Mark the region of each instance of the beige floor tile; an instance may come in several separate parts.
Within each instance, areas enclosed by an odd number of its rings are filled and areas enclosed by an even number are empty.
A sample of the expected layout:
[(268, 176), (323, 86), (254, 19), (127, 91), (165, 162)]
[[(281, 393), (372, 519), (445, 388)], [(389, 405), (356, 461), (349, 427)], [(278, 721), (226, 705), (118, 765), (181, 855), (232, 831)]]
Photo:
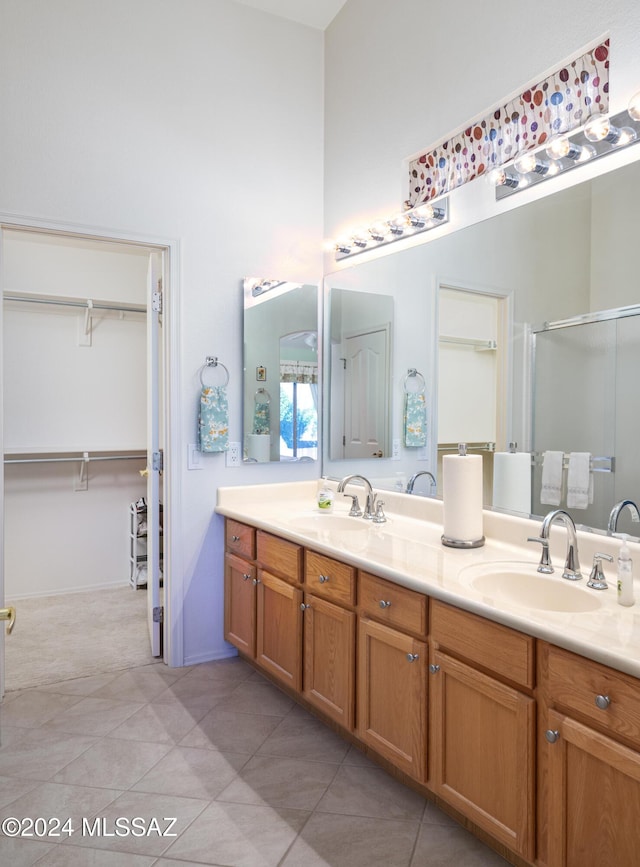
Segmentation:
[(35, 728), (0, 750), (0, 775), (14, 776), (23, 779), (48, 780), (57, 772), (82, 754), (96, 743), (96, 738), (70, 734), (50, 730), (46, 732)]
[(64, 695), (42, 692), (38, 690), (29, 690), (23, 692), (12, 701), (0, 706), (0, 724), (25, 728), (36, 728), (53, 717), (81, 701), (81, 697), (74, 695)]
[(105, 735), (143, 707), (143, 703), (100, 698), (90, 696), (82, 699), (68, 709), (47, 720), (47, 727), (71, 733), (84, 734), (100, 736)]
[(90, 781), (93, 786), (108, 788), (127, 789), (133, 785), (159, 761), (171, 749), (168, 745), (140, 742), (133, 742), (104, 738), (88, 749), (80, 756), (72, 761), (55, 775), (54, 782), (73, 784), (85, 784)]
[(318, 811), (339, 814), (355, 815), (364, 817), (394, 819), (422, 819), (426, 800), (394, 779), (382, 769), (356, 766), (349, 766), (342, 764), (318, 806)]
[(474, 837), (459, 825), (450, 826), (422, 823), (411, 867), (423, 867), (427, 864), (431, 867), (507, 867), (508, 863), (496, 853)]
[(218, 750), (227, 750), (254, 753), (282, 721), (280, 717), (227, 711), (214, 708), (197, 723), (181, 741), (181, 745)]
[[(152, 867), (158, 863), (154, 856), (135, 855), (125, 852), (112, 852), (104, 850), (82, 848), (66, 846), (58, 846), (47, 854), (45, 860), (37, 867)], [(182, 867), (188, 867), (188, 865), (182, 865)]]
[(205, 677), (209, 679), (231, 681), (237, 684), (250, 678), (255, 671), (249, 664), (237, 657), (225, 659), (202, 663), (192, 668), (188, 676), (194, 679), (198, 677)]
[[(188, 828), (196, 817), (208, 806), (208, 802), (203, 800), (137, 792), (126, 792), (100, 813), (101, 824), (95, 828), (101, 832), (91, 836), (74, 835), (64, 847), (78, 847), (136, 854), (160, 856)], [(124, 834), (127, 825), (120, 825), (120, 832), (116, 832), (116, 819), (124, 819), (129, 821), (129, 828), (134, 817), (145, 822), (142, 830)], [(177, 820), (172, 824), (171, 819)]]
[(251, 805), (241, 805), (216, 802), (210, 805), (169, 849), (166, 854), (167, 858), (193, 859), (197, 863), (228, 865), (235, 867), (275, 867), (279, 862), (308, 818), (309, 813), (298, 810)]
[(133, 786), (131, 790), (212, 800), (236, 777), (238, 772), (251, 758), (250, 754), (228, 753), (185, 747), (175, 747)]
[[(55, 849), (50, 843), (0, 836), (0, 864), (12, 867), (31, 867), (47, 853)], [(40, 864), (46, 864), (46, 861)]]
[(192, 702), (200, 706), (205, 706), (208, 711), (222, 701), (232, 695), (237, 686), (236, 682), (227, 680), (217, 681), (210, 678), (200, 677), (192, 678), (189, 674), (172, 684), (154, 698), (154, 703), (179, 703), (186, 707)]
[(172, 673), (173, 670), (155, 666), (150, 666), (144, 668), (132, 669), (121, 674), (93, 693), (94, 697), (115, 699), (134, 702), (146, 702), (151, 701), (182, 678)]
[(334, 763), (341, 763), (349, 750), (349, 744), (321, 722), (307, 713), (299, 714), (292, 711), (282, 720), (274, 731), (258, 749), (258, 754), (287, 757)]
[(444, 825), (452, 827), (459, 827), (458, 823), (446, 813), (440, 809), (431, 801), (427, 801), (422, 821), (429, 824), (433, 824)]
[(83, 696), (90, 695), (110, 682), (117, 677), (117, 673), (107, 673), (107, 674), (76, 678), (38, 687), (38, 692), (51, 692), (61, 694), (76, 695)]
[(0, 756), (2, 753), (2, 749), (24, 737), (33, 730), (28, 728), (21, 728), (3, 725), (0, 728)]
[(237, 686), (231, 695), (216, 704), (217, 709), (241, 712), (278, 716), (285, 716), (293, 706), (293, 701), (281, 691), (271, 684), (245, 681)]
[(357, 765), (362, 767), (377, 768), (380, 767), (362, 751), (355, 746), (351, 745), (344, 759), (343, 764), (348, 765)]
[[(58, 819), (60, 824), (49, 822), (41, 829), (48, 832), (44, 839), (54, 843), (64, 842), (70, 837), (81, 832), (82, 819), (90, 817), (100, 811), (123, 793), (119, 790), (93, 788), (88, 786), (73, 786), (51, 783), (44, 783), (0, 809), (0, 820), (9, 817), (35, 819), (39, 817), (46, 820)], [(36, 834), (40, 837), (40, 831), (35, 829)]]
[(196, 725), (207, 713), (207, 705), (191, 705), (188, 709), (179, 704), (152, 703), (147, 704), (110, 732), (109, 736), (113, 738), (171, 744), (176, 744), (193, 729)]
[(335, 775), (337, 766), (331, 764), (265, 756), (254, 756), (242, 769), (235, 780), (230, 783), (216, 799), (220, 801), (249, 804), (261, 804), (273, 807), (287, 807), (304, 810), (313, 810)]
[(0, 776), (0, 808), (14, 801), (38, 786), (38, 781), (30, 780), (19, 780), (14, 777), (4, 776)]
[[(414, 821), (399, 821), (314, 813), (282, 863), (282, 867), (409, 867), (420, 823)], [(422, 864), (431, 867), (431, 861), (425, 860)]]

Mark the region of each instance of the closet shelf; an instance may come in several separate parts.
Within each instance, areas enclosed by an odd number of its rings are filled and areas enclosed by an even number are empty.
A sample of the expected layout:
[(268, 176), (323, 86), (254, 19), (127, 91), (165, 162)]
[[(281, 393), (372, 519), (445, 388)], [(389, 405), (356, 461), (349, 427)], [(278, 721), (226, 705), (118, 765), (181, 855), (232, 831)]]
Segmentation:
[(447, 335), (439, 335), (439, 342), (441, 343), (471, 347), (479, 351), (493, 351), (497, 349), (497, 342), (493, 339), (459, 337)]
[(94, 452), (75, 450), (70, 451), (38, 449), (25, 451), (7, 450), (4, 455), (4, 464), (60, 463), (67, 462), (80, 462), (87, 463), (97, 461), (130, 460), (145, 460), (147, 455), (146, 450), (98, 450)]
[(30, 293), (4, 292), (3, 299), (7, 302), (19, 302), (80, 308), (85, 310), (89, 305), (92, 310), (138, 313), (147, 313), (147, 305), (131, 304), (99, 300), (74, 298), (69, 296), (58, 296)]

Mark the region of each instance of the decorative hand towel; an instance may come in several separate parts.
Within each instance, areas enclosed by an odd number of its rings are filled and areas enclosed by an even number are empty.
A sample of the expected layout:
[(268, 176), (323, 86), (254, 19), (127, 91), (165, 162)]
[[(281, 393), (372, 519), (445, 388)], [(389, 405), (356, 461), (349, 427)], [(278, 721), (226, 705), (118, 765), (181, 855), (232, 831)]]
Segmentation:
[(570, 453), (569, 457), (567, 479), (567, 508), (586, 509), (593, 500), (593, 474), (591, 470), (591, 453)]
[(424, 392), (405, 392), (404, 423), (404, 438), (406, 447), (421, 447), (426, 445), (427, 441), (427, 433), (426, 404)]
[(563, 467), (563, 463), (564, 453), (560, 451), (546, 451), (543, 456), (542, 475), (542, 482), (540, 500), (541, 504), (560, 505), (562, 489)]
[(223, 452), (228, 450), (229, 442), (228, 398), (225, 386), (203, 386), (201, 393), (198, 423), (199, 442), (200, 452)]
[(270, 434), (270, 407), (268, 401), (255, 403), (254, 414), (253, 427), (252, 434)]

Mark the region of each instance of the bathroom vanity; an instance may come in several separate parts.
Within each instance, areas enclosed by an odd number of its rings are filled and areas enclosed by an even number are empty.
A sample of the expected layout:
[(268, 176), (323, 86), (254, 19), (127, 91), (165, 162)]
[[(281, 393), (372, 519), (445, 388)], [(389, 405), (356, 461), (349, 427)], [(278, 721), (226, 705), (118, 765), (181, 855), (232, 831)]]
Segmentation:
[[(537, 574), (537, 550), (525, 540), (538, 532), (539, 524), (524, 518), (485, 512), (486, 545), (470, 551), (442, 547), (441, 502), (384, 492), (388, 521), (378, 525), (349, 514), (339, 495), (333, 513), (323, 515), (314, 508), (317, 482), (219, 489), (217, 511), (225, 517), (225, 637), (265, 675), (402, 780), (438, 803), (515, 864), (557, 867), (636, 867), (640, 843), (640, 621), (634, 611), (616, 605), (614, 579), (604, 592), (564, 582), (558, 569), (552, 577)], [(614, 554), (619, 540), (579, 532), (580, 557), (587, 576), (595, 551)], [(557, 526), (550, 538), (552, 561), (560, 566), (566, 540)]]

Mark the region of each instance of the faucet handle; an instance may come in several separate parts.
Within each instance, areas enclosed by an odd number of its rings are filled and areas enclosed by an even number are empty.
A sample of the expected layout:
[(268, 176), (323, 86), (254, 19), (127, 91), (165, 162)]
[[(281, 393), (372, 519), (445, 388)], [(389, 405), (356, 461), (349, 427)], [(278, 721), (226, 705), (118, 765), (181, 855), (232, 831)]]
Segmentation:
[(538, 568), (537, 566), (537, 571), (544, 574), (551, 574), (555, 571), (551, 563), (549, 553), (549, 544), (548, 539), (541, 537), (528, 537), (526, 541), (540, 543), (542, 547), (541, 559)]
[(358, 497), (357, 495), (343, 494), (343, 496), (347, 497), (351, 497), (352, 501), (351, 508), (349, 512), (349, 516), (358, 517), (362, 516), (363, 513), (360, 507)]
[(387, 520), (383, 509), (384, 501), (378, 499), (376, 506), (376, 510), (375, 514), (373, 518), (373, 523), (383, 523)]
[(595, 553), (594, 557), (592, 570), (588, 581), (587, 586), (594, 589), (603, 590), (609, 588), (602, 568), (602, 559), (605, 559), (610, 562), (613, 562), (613, 557), (607, 554), (601, 553)]

